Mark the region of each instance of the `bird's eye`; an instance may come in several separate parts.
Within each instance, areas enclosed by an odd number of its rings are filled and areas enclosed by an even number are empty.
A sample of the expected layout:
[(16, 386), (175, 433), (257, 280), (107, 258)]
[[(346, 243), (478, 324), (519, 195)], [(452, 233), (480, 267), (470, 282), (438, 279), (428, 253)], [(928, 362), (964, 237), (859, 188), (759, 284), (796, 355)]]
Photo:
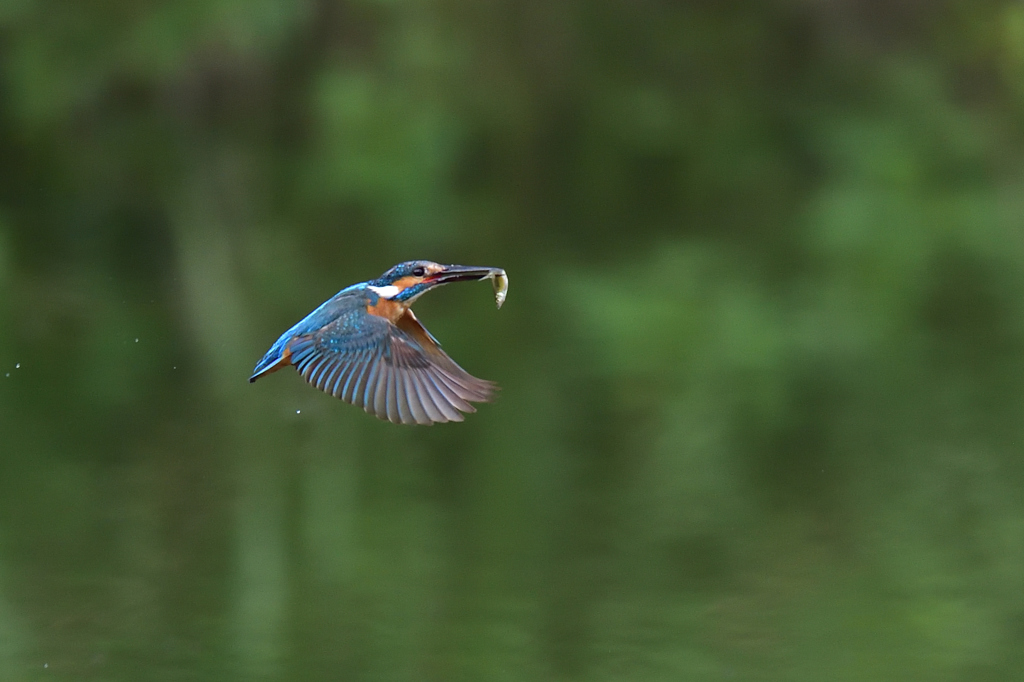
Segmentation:
[(425, 276), (426, 272), (425, 267), (419, 266), (412, 270), (412, 275), (417, 277), (421, 277)]

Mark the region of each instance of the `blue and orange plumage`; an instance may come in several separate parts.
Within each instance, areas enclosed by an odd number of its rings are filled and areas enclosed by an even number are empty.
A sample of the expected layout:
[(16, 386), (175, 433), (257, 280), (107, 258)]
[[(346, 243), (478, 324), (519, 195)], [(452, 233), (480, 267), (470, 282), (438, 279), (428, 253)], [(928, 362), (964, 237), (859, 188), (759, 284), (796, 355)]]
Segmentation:
[(442, 350), (439, 343), (420, 323), (409, 307), (420, 295), (437, 286), (452, 282), (491, 278), (502, 282), (497, 303), (503, 301), (506, 280), (504, 270), (439, 264), (428, 261), (409, 261), (392, 267), (379, 278), (344, 288), (283, 334), (258, 363), (249, 382), (293, 364), (305, 380), (322, 391), (364, 408), (366, 412), (396, 423), (419, 424), (464, 420), (462, 413), (476, 411), (471, 403), (492, 401), (496, 385), (468, 374)]

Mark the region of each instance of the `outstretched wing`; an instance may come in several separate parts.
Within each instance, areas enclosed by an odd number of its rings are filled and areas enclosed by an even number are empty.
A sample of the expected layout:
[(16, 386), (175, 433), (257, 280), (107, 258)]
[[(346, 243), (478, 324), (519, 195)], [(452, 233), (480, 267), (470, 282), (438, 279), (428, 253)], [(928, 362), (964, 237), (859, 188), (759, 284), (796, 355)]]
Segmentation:
[(469, 403), (491, 401), (496, 387), (493, 383), (471, 376), (448, 356), (409, 310), (394, 325), (388, 319), (353, 310), (310, 334), (297, 337), (289, 345), (291, 362), (310, 384), (325, 392), (362, 408), (367, 412), (395, 423), (422, 424), (464, 420), (462, 412), (474, 412), (475, 408)]

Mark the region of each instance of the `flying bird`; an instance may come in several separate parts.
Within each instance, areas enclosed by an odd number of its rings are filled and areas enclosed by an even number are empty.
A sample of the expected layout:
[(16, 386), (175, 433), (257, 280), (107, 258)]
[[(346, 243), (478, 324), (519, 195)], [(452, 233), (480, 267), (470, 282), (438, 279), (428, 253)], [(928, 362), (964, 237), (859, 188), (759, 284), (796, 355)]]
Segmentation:
[(497, 385), (470, 375), (449, 357), (410, 309), (415, 300), (431, 289), (451, 282), (492, 279), (498, 308), (505, 300), (508, 279), (503, 269), (441, 264), (419, 259), (395, 265), (378, 278), (344, 288), (279, 337), (256, 366), (250, 382), (292, 364), (308, 383), (331, 395), (358, 406), (381, 419), (404, 424), (425, 424), (464, 420), (463, 413), (476, 412), (471, 403), (492, 401)]

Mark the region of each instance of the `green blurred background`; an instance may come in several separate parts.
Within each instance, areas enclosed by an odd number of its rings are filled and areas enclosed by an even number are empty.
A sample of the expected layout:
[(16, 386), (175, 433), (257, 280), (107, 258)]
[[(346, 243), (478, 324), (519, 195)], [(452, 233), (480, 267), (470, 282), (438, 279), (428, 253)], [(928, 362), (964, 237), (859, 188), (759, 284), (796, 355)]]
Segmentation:
[[(0, 0), (0, 680), (536, 681), (699, 680), (1007, 680), (1024, 678), (1024, 12), (1021, 2), (529, 0)], [(339, 289), (410, 258), (503, 267), (510, 273), (509, 303), (496, 313), (488, 284), (450, 286), (418, 303), (420, 317), (468, 371), (502, 384), (500, 399), (459, 424), (398, 428), (309, 388), (291, 371), (248, 385), (253, 364), (282, 331)]]

